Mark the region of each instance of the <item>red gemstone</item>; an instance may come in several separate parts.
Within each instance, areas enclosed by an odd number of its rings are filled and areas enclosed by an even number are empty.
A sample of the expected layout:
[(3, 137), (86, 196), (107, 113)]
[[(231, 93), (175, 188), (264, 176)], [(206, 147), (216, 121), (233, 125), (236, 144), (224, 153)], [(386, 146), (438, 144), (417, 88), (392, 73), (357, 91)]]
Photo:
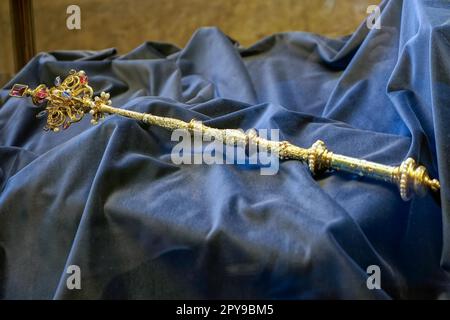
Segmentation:
[(80, 84), (84, 84), (87, 83), (88, 79), (89, 78), (85, 75), (81, 75), (79, 78), (80, 80)]
[(41, 99), (45, 99), (48, 95), (47, 91), (44, 89), (42, 89), (38, 91), (35, 95), (37, 98)]
[(28, 87), (27, 85), (15, 84), (10, 91), (9, 95), (12, 96), (16, 97), (20, 97), (24, 96), (25, 92)]
[(40, 103), (44, 102), (48, 95), (48, 93), (46, 89), (41, 89), (37, 92), (36, 92), (35, 96), (37, 99), (38, 103)]

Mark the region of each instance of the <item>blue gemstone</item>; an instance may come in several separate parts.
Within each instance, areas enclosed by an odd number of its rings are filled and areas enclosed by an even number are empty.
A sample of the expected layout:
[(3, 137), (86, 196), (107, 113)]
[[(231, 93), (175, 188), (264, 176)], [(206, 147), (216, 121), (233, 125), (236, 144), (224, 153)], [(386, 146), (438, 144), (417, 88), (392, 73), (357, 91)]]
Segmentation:
[(55, 79), (55, 83), (54, 81), (55, 86), (59, 86), (61, 84), (61, 80), (60, 76), (57, 76)]
[(69, 98), (71, 97), (70, 93), (66, 91), (63, 91), (62, 94), (64, 97)]

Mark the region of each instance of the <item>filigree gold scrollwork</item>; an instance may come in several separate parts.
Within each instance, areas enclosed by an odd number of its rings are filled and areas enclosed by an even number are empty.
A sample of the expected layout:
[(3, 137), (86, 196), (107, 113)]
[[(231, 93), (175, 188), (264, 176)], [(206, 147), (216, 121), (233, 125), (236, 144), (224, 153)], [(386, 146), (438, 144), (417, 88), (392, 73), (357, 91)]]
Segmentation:
[(55, 82), (55, 86), (47, 89), (43, 84), (28, 94), (32, 96), (33, 102), (37, 103), (44, 95), (47, 102), (45, 110), (47, 114), (47, 123), (44, 129), (58, 132), (60, 128), (67, 129), (73, 123), (80, 121), (86, 112), (90, 110), (89, 102), (92, 100), (93, 92), (92, 88), (88, 84), (88, 80), (84, 71), (79, 71), (71, 70), (68, 76), (61, 82), (58, 76)]

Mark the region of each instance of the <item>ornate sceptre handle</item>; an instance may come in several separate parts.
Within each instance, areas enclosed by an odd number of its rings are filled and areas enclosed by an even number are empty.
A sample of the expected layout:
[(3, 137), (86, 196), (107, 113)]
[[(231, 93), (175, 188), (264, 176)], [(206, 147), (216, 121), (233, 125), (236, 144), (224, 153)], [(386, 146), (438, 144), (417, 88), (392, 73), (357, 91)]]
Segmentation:
[(57, 132), (60, 128), (67, 129), (72, 123), (80, 121), (86, 113), (90, 113), (92, 117), (91, 123), (95, 124), (106, 114), (115, 114), (134, 119), (171, 130), (182, 129), (201, 133), (206, 136), (221, 137), (226, 144), (234, 144), (238, 143), (258, 145), (274, 152), (282, 159), (291, 159), (298, 160), (307, 164), (312, 174), (328, 170), (339, 170), (393, 183), (399, 186), (401, 198), (406, 201), (410, 200), (414, 194), (423, 195), (430, 189), (434, 192), (440, 191), (440, 184), (438, 180), (430, 178), (425, 167), (417, 164), (414, 159), (408, 158), (398, 166), (390, 166), (337, 154), (328, 150), (324, 142), (319, 140), (309, 148), (302, 148), (285, 141), (273, 141), (264, 139), (258, 136), (255, 130), (251, 130), (247, 134), (237, 129), (217, 129), (206, 126), (194, 120), (187, 122), (172, 118), (156, 116), (148, 113), (140, 113), (119, 108), (111, 107), (110, 94), (102, 92), (100, 96), (93, 97), (93, 90), (88, 84), (88, 78), (84, 71), (71, 70), (69, 74), (62, 82), (59, 76), (55, 81), (55, 86), (49, 88), (42, 84), (33, 89), (21, 84), (15, 84), (10, 92), (10, 96), (17, 97), (31, 96), (34, 104), (45, 106), (45, 110), (41, 111), (38, 117), (47, 115), (47, 123), (44, 130), (51, 130)]

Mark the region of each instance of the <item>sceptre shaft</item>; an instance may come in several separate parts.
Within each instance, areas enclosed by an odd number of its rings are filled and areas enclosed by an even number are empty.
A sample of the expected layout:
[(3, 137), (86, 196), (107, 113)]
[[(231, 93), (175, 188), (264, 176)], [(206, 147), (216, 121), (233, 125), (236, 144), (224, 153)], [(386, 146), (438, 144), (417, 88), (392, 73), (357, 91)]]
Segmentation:
[(42, 84), (33, 89), (24, 84), (15, 84), (10, 91), (9, 95), (15, 97), (31, 97), (34, 104), (46, 107), (38, 116), (47, 116), (47, 122), (44, 129), (57, 132), (61, 129), (66, 129), (73, 123), (80, 121), (87, 112), (92, 115), (91, 123), (95, 124), (107, 114), (114, 114), (130, 118), (171, 130), (182, 129), (212, 137), (220, 137), (225, 144), (234, 145), (238, 143), (246, 145), (257, 145), (273, 152), (281, 159), (288, 159), (297, 160), (307, 164), (309, 169), (313, 175), (320, 172), (338, 170), (396, 184), (399, 188), (401, 198), (406, 201), (410, 200), (414, 195), (424, 196), (428, 190), (439, 192), (440, 184), (437, 179), (431, 179), (425, 167), (419, 164), (412, 158), (408, 158), (398, 166), (392, 166), (337, 154), (329, 151), (323, 141), (318, 140), (310, 148), (302, 148), (285, 141), (273, 141), (259, 137), (255, 130), (250, 130), (247, 134), (237, 129), (220, 129), (209, 127), (193, 119), (189, 123), (173, 118), (157, 116), (149, 113), (142, 113), (123, 109), (111, 106), (110, 94), (103, 92), (99, 96), (93, 97), (93, 90), (88, 84), (88, 78), (84, 71), (71, 70), (68, 76), (63, 80), (58, 76), (55, 81), (55, 86), (49, 88)]

